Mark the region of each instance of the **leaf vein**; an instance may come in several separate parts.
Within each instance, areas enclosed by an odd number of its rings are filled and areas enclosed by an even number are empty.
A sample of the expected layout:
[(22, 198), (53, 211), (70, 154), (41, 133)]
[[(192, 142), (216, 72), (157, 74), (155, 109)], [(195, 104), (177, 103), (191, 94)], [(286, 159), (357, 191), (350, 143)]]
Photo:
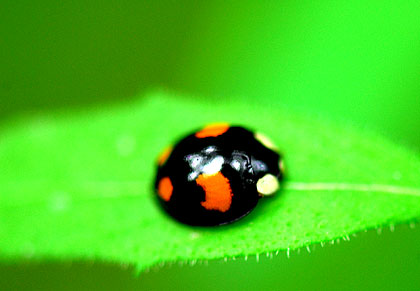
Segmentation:
[(284, 185), (284, 189), (298, 191), (344, 191), (367, 192), (374, 192), (385, 193), (389, 194), (402, 195), (415, 196), (420, 197), (420, 189), (416, 188), (400, 186), (383, 184), (363, 184), (345, 183), (323, 182), (305, 183), (307, 182), (290, 182)]

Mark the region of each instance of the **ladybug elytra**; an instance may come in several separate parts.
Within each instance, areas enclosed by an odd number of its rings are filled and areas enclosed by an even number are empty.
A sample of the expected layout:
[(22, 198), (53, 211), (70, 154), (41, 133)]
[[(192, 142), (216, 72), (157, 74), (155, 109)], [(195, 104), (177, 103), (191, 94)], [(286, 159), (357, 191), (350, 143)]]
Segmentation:
[(182, 139), (173, 148), (168, 148), (158, 157), (158, 168), (155, 186), (157, 197), (161, 205), (172, 217), (186, 224), (203, 226), (220, 225), (235, 221), (248, 214), (257, 204), (259, 198), (272, 195), (277, 191), (284, 172), (282, 158), (268, 138), (261, 134), (255, 133), (242, 127), (224, 124), (209, 125)]

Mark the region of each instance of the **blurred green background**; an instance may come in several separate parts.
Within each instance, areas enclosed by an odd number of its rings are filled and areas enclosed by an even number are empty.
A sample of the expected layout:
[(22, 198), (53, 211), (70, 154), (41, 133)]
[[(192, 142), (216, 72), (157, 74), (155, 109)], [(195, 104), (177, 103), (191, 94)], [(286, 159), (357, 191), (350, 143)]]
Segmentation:
[[(77, 110), (81, 108), (107, 106), (126, 101), (139, 93), (155, 88), (164, 88), (216, 100), (227, 97), (248, 100), (256, 98), (268, 106), (283, 105), (292, 109), (339, 120), (378, 132), (420, 153), (420, 1), (301, 1), (245, 2), (235, 6), (226, 2), (162, 1), (155, 3), (132, 1), (97, 1), (60, 3), (56, 1), (2, 1), (0, 12), (0, 124), (17, 115), (49, 110)], [(383, 284), (391, 289), (401, 287), (420, 289), (420, 276), (411, 276), (414, 269), (420, 275), (420, 229), (391, 233), (381, 252), (375, 251), (383, 242), (383, 236), (369, 235), (347, 243), (350, 247), (336, 246), (322, 250), (322, 255), (313, 253), (290, 261), (283, 256), (258, 263), (254, 260), (224, 263), (210, 262), (209, 266), (164, 268), (135, 280), (130, 275), (131, 270), (120, 271), (115, 267), (79, 264), (69, 268), (54, 264), (0, 266), (0, 288), (37, 286), (41, 282), (56, 290), (58, 279), (68, 277), (90, 286), (104, 286), (97, 282), (106, 277), (110, 286), (126, 286), (136, 288), (168, 288), (181, 278), (187, 287), (215, 288), (214, 282), (230, 279), (229, 289), (261, 286), (279, 288), (284, 280), (286, 288), (310, 288), (339, 282), (348, 276), (367, 288), (392, 280), (405, 282), (409, 285)], [(285, 269), (305, 273), (309, 267), (313, 276), (284, 277)], [(363, 251), (357, 251), (357, 246), (364, 243)], [(351, 263), (344, 268), (341, 263), (347, 260)], [(322, 274), (331, 271), (330, 279)], [(243, 276), (251, 283), (244, 285)], [(341, 262), (337, 267), (330, 262)]]

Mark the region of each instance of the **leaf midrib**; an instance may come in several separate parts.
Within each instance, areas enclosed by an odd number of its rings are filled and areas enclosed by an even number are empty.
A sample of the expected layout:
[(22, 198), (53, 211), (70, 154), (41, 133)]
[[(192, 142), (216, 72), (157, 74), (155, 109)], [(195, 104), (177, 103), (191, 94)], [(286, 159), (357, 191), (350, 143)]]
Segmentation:
[[(420, 188), (409, 187), (386, 184), (368, 184), (325, 182), (286, 182), (282, 189), (290, 191), (319, 191), (344, 192), (348, 191), (364, 193), (370, 192), (395, 195), (399, 195), (416, 197), (420, 197)], [(85, 188), (95, 186), (95, 189), (102, 188), (96, 192), (103, 194), (89, 197), (76, 197), (78, 202), (86, 202), (107, 199), (122, 199), (143, 198), (147, 198), (148, 195), (138, 190), (146, 184), (139, 181), (110, 181), (102, 182), (97, 181), (95, 182), (90, 182), (80, 183), (77, 187)], [(23, 203), (6, 205), (9, 206), (17, 207), (21, 205), (30, 205), (42, 203), (43, 201), (36, 200)], [(139, 192), (135, 194), (120, 194), (126, 192), (121, 190), (124, 189), (131, 189), (127, 192)], [(30, 183), (23, 184), (28, 187), (31, 187)], [(109, 191), (107, 194), (104, 194), (104, 190)]]

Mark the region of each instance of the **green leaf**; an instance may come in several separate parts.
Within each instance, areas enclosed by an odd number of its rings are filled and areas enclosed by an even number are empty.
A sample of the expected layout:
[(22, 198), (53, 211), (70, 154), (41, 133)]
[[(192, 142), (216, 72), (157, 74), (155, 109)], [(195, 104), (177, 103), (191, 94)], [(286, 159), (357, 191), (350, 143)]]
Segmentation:
[[(345, 237), (352, 233), (383, 225), (403, 222), (420, 217), (420, 160), (416, 155), (368, 132), (357, 131), (352, 128), (289, 112), (285, 109), (257, 103), (253, 104), (232, 100), (215, 102), (207, 99), (195, 99), (165, 94), (161, 92), (150, 95), (128, 105), (75, 113), (51, 113), (10, 122), (0, 135), (0, 254), (5, 260), (26, 257), (64, 259), (97, 259), (136, 265), (141, 270), (157, 263), (181, 260), (197, 260), (256, 254), (298, 248), (309, 244)], [(258, 130), (271, 137), (284, 154), (287, 176), (282, 189), (276, 197), (263, 199), (252, 213), (240, 221), (227, 226), (208, 228), (189, 227), (178, 223), (163, 213), (154, 200), (152, 186), (155, 170), (155, 160), (162, 149), (183, 135), (207, 123), (217, 121), (226, 121)]]

